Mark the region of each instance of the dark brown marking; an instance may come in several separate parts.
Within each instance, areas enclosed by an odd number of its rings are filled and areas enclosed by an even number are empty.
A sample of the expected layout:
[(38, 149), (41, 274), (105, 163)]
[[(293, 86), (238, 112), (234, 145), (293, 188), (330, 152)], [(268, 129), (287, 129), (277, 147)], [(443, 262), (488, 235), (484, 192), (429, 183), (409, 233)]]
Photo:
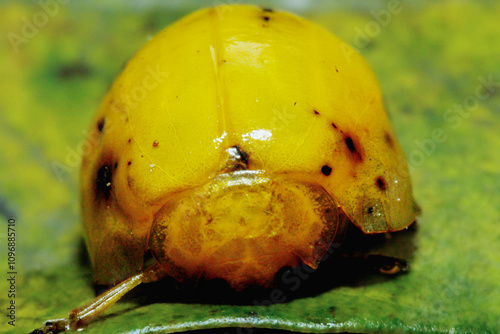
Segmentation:
[(346, 137), (345, 140), (345, 142), (350, 152), (356, 152), (356, 147), (355, 149), (354, 143), (351, 137)]
[(105, 118), (101, 118), (98, 122), (97, 124), (97, 128), (99, 132), (103, 132), (103, 131), (105, 124)]
[(129, 166), (133, 163), (131, 161), (128, 161), (127, 165)]
[(271, 8), (269, 7), (264, 7), (263, 6), (262, 11), (266, 12), (270, 12), (271, 13), (275, 11)]
[(339, 70), (338, 69), (335, 65), (335, 69), (338, 74)]
[(298, 102), (294, 102), (294, 107), (297, 103)]
[(386, 131), (384, 134), (384, 139), (386, 143), (387, 143), (389, 147), (394, 148), (394, 141), (391, 135)]
[(242, 150), (241, 147), (236, 145), (237, 146), (234, 146), (239, 154), (239, 159), (246, 167), (248, 164), (248, 153)]
[(246, 170), (248, 169), (249, 160), (248, 157), (248, 153), (241, 149), (241, 146), (235, 145), (226, 150), (229, 155), (228, 160), (226, 163), (225, 170), (226, 173), (230, 173), (235, 171)]
[(368, 214), (372, 214), (374, 212), (374, 208), (373, 207), (369, 207), (367, 210)]
[(132, 188), (133, 184), (134, 186), (135, 181), (131, 176), (129, 173), (127, 176), (127, 184), (129, 188)]
[(270, 19), (270, 17), (268, 16), (263, 16), (264, 21), (268, 22)]
[(155, 140), (152, 145), (152, 146), (156, 148), (157, 146), (158, 148), (159, 142), (156, 140)]
[(333, 123), (331, 123), (334, 128), (337, 129), (337, 128), (336, 124), (332, 122)]
[(96, 178), (95, 189), (97, 199), (104, 197), (107, 201), (110, 197), (112, 182), (112, 172), (110, 166), (107, 164), (103, 164), (98, 170), (96, 174)]
[(363, 157), (361, 149), (361, 147), (357, 141), (357, 140), (352, 137), (348, 135), (346, 135), (344, 140), (347, 147), (352, 156), (356, 162), (361, 162), (363, 161)]
[(115, 162), (114, 166), (114, 170), (116, 170), (118, 166), (118, 162)]
[(325, 176), (329, 176), (331, 174), (332, 170), (333, 169), (329, 166), (327, 165), (323, 165), (325, 166), (322, 166), (321, 171)]
[(314, 114), (317, 115), (319, 115), (319, 112), (316, 110), (314, 110)]
[(387, 186), (384, 178), (380, 176), (376, 180), (376, 184), (379, 189), (383, 191), (385, 191)]
[(129, 140), (128, 138), (128, 143), (131, 143), (131, 139), (132, 141), (131, 137)]

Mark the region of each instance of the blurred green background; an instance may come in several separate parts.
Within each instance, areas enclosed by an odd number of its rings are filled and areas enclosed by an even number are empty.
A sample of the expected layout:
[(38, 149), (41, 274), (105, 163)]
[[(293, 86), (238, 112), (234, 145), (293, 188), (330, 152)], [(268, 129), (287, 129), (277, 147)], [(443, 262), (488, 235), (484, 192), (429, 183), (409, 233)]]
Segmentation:
[[(85, 333), (166, 333), (185, 330), (244, 326), (308, 332), (419, 333), (500, 333), (500, 34), (500, 3), (496, 1), (295, 1), (251, 1), (247, 2), (295, 12), (329, 29), (361, 52), (372, 66), (380, 81), (393, 125), (409, 160), (416, 198), (423, 210), (415, 240), (417, 247), (409, 274), (390, 280), (377, 280), (372, 284), (343, 284), (313, 295), (304, 294), (286, 303), (266, 306), (169, 302), (141, 303), (132, 298), (115, 305), (104, 318), (89, 326)], [(73, 308), (91, 299), (94, 295), (88, 267), (83, 265), (78, 191), (79, 155), (91, 117), (112, 82), (128, 59), (152, 36), (174, 20), (197, 8), (221, 4), (235, 4), (239, 1), (69, 1), (43, 0), (38, 2), (8, 1), (0, 2), (0, 196), (0, 220), (16, 219), (16, 328), (7, 324), (8, 318), (2, 315), (0, 332), (25, 333), (39, 326), (48, 318), (63, 317)], [(4, 315), (8, 306), (7, 232), (5, 227), (0, 234), (0, 304)], [(226, 333), (259, 333), (253, 330), (229, 328)]]

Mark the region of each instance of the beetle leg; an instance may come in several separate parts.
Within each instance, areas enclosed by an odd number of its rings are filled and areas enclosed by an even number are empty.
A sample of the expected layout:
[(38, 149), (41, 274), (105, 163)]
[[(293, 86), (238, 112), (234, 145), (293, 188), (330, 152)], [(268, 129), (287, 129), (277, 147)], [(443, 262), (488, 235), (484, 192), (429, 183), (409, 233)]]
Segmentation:
[(383, 255), (377, 254), (367, 254), (365, 258), (366, 262), (370, 266), (375, 270), (383, 274), (389, 275), (393, 275), (404, 272), (408, 271), (410, 266), (408, 262), (403, 259), (390, 256)]
[(128, 292), (140, 284), (154, 281), (164, 276), (164, 272), (161, 266), (156, 263), (150, 267), (131, 277), (125, 280), (99, 296), (90, 303), (83, 307), (75, 309), (70, 313), (68, 318), (52, 320), (47, 321), (43, 327), (32, 332), (31, 334), (38, 334), (59, 333), (68, 330), (77, 330), (84, 327), (89, 324), (92, 320), (101, 315), (109, 308)]
[(387, 275), (395, 275), (401, 273), (409, 271), (410, 267), (409, 262), (404, 259), (386, 255), (369, 253), (367, 254), (355, 253), (349, 255), (345, 254), (341, 257), (348, 260), (355, 260), (361, 262), (365, 267), (370, 269), (376, 272)]

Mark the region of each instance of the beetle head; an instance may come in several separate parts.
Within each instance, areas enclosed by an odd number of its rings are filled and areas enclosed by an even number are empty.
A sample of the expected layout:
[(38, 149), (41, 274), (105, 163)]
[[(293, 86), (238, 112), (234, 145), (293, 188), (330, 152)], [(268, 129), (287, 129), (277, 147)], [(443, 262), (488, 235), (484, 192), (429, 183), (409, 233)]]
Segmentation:
[(199, 277), (224, 279), (237, 290), (252, 285), (268, 286), (272, 281), (276, 272), (283, 266), (297, 266), (301, 261), (315, 268), (329, 247), (339, 227), (339, 210), (334, 200), (321, 186), (297, 181), (282, 177), (271, 177), (260, 171), (240, 170), (221, 174), (205, 186), (176, 194), (162, 208), (156, 215), (150, 235), (149, 246), (154, 256), (170, 275), (180, 280)]

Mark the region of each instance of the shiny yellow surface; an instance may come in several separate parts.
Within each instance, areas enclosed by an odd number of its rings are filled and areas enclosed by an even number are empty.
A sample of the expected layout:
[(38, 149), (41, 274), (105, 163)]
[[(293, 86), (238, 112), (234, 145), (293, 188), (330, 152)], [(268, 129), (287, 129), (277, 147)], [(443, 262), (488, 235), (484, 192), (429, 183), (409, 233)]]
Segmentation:
[[(401, 230), (415, 220), (410, 181), (404, 156), (385, 113), (380, 90), (372, 72), (361, 56), (329, 32), (297, 16), (282, 12), (269, 12), (253, 6), (229, 5), (197, 11), (162, 31), (143, 47), (127, 65), (105, 98), (92, 124), (95, 139), (82, 165), (82, 207), (89, 248), (98, 283), (121, 281), (141, 268), (152, 224), (162, 208), (176, 194), (202, 188), (227, 169), (227, 150), (237, 145), (246, 156), (245, 169), (263, 172), (270, 179), (287, 177), (323, 187), (349, 219), (366, 233)], [(96, 194), (96, 174), (106, 164), (112, 173), (109, 199)], [(104, 128), (99, 133), (97, 124), (104, 119)], [(181, 228), (182, 219), (176, 219), (178, 226), (168, 228)], [(331, 173), (322, 172), (324, 165), (331, 169)], [(316, 205), (305, 200), (302, 205)]]

